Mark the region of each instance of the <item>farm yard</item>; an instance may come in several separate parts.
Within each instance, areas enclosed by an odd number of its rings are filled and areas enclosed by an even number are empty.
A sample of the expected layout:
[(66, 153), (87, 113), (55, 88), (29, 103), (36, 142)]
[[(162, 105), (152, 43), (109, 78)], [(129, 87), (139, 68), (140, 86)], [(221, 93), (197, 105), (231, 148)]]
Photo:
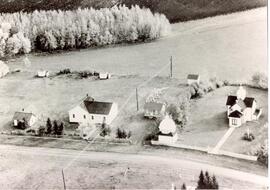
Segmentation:
[[(156, 88), (164, 88), (170, 103), (175, 101), (179, 94), (186, 90), (186, 76), (190, 73), (199, 73), (205, 79), (216, 75), (221, 79), (228, 79), (233, 82), (247, 82), (255, 72), (266, 72), (267, 66), (266, 37), (266, 8), (259, 9), (201, 20), (175, 24), (172, 26), (173, 31), (171, 36), (150, 43), (131, 45), (123, 45), (99, 49), (92, 49), (56, 54), (31, 54), (27, 56), (31, 63), (25, 65), (23, 56), (9, 61), (8, 65), (12, 71), (19, 69), (22, 71), (10, 74), (0, 80), (0, 122), (4, 130), (8, 129), (9, 124), (15, 111), (19, 110), (32, 104), (37, 109), (37, 113), (43, 122), (48, 118), (67, 121), (68, 111), (82, 100), (87, 94), (100, 101), (112, 101), (118, 103), (120, 110), (118, 116), (112, 124), (113, 130), (119, 127), (132, 131), (131, 141), (139, 145), (146, 135), (152, 131), (156, 124), (143, 118), (142, 110), (146, 97)], [(214, 146), (223, 135), (228, 128), (225, 111), (226, 95), (236, 88), (226, 87), (209, 94), (204, 98), (192, 101), (190, 123), (182, 131), (179, 141), (184, 144), (205, 146)], [(54, 73), (66, 68), (76, 71), (92, 70), (112, 73), (112, 78), (108, 80), (76, 79), (65, 76), (39, 79), (35, 77), (37, 70), (44, 69)], [(236, 135), (234, 139), (228, 139), (225, 149), (240, 152), (244, 142), (237, 143), (244, 130), (245, 127), (234, 132), (231, 138)], [(250, 90), (259, 101), (263, 107), (264, 114), (267, 114), (268, 107), (262, 103), (267, 103), (267, 93), (256, 90)], [(252, 130), (257, 137), (253, 143), (254, 147), (262, 139), (266, 138), (263, 130)], [(169, 57), (173, 56), (173, 78), (169, 77)], [(135, 90), (138, 86), (140, 111), (136, 110)], [(259, 121), (263, 124), (268, 120), (265, 116)]]
[[(190, 120), (187, 126), (182, 130), (177, 143), (192, 146), (206, 148), (212, 148), (216, 146), (216, 145), (229, 128), (226, 110), (226, 102), (228, 94), (235, 94), (238, 87), (227, 86), (218, 89), (208, 94), (203, 98), (192, 101), (191, 105), (190, 116)], [(248, 96), (253, 97), (257, 100), (258, 107), (262, 107), (263, 111), (263, 114), (258, 121), (247, 122), (247, 123), (235, 129), (231, 136), (227, 140), (221, 148), (221, 150), (229, 151), (241, 154), (249, 154), (253, 151), (258, 149), (258, 148), (264, 141), (268, 139), (267, 134), (267, 128), (263, 125), (267, 124), (268, 108), (267, 104), (264, 103), (268, 101), (268, 91), (261, 90), (252, 88), (246, 88), (247, 90)], [(255, 135), (255, 140), (251, 142), (244, 141), (242, 138), (245, 132), (247, 132), (247, 128), (250, 128), (251, 132)]]

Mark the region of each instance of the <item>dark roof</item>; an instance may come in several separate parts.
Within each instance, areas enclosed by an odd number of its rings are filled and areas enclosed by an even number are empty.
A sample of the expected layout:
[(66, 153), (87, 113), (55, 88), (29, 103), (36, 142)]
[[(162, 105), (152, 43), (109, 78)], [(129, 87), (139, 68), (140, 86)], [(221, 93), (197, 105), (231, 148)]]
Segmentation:
[(33, 113), (19, 112), (15, 112), (13, 118), (13, 120), (16, 120), (21, 121), (25, 119), (26, 122), (30, 122), (31, 117), (35, 115)]
[(104, 102), (90, 101), (84, 101), (84, 105), (87, 111), (91, 114), (98, 114), (107, 115), (109, 114), (113, 103), (108, 102)]
[(229, 114), (229, 117), (240, 118), (241, 118), (243, 114), (237, 110), (236, 110)]
[[(250, 97), (246, 97), (243, 102), (243, 100), (238, 100), (237, 104), (243, 109), (245, 109), (247, 107), (252, 107), (253, 103), (255, 100), (255, 99)], [(237, 97), (238, 96), (235, 96), (229, 95), (227, 99), (226, 105), (232, 106), (236, 103)]]
[(235, 96), (229, 95), (227, 99), (226, 105), (229, 106), (227, 105), (232, 106), (236, 103), (237, 97), (238, 96)]
[(255, 99), (250, 97), (246, 97), (244, 100), (244, 104), (245, 103), (247, 107), (252, 107), (253, 103), (255, 100)]
[(199, 77), (199, 75), (195, 74), (189, 74), (187, 78), (190, 79), (197, 80)]
[(153, 110), (161, 111), (162, 108), (164, 104), (163, 103), (151, 102), (147, 102), (146, 104), (145, 102), (144, 109), (145, 109), (149, 111), (155, 111)]

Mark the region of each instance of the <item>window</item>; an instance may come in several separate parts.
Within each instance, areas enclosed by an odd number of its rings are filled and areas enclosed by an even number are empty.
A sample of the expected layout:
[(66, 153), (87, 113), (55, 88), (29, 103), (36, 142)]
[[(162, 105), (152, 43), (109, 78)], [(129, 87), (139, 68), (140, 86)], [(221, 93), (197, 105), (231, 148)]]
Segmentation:
[(73, 118), (75, 118), (75, 114), (73, 114)]
[(237, 119), (232, 119), (232, 125), (237, 125)]
[(84, 119), (86, 119), (86, 115), (83, 115)]
[(94, 116), (92, 116), (92, 120), (94, 120)]

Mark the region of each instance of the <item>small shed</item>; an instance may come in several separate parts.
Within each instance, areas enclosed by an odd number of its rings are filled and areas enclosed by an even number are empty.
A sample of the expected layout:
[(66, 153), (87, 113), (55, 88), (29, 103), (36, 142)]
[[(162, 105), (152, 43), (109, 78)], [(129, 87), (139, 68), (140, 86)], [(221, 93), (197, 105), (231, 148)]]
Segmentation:
[(0, 78), (4, 77), (7, 73), (8, 75), (9, 69), (9, 68), (4, 62), (0, 61)]
[(103, 80), (110, 79), (111, 78), (111, 74), (107, 72), (102, 73), (101, 71), (99, 74), (99, 79)]
[(40, 78), (48, 77), (49, 75), (49, 71), (43, 70), (41, 70), (37, 72), (37, 76)]
[(144, 106), (144, 116), (147, 118), (151, 118), (149, 119), (155, 118), (159, 118), (163, 116), (164, 116), (165, 111), (166, 107), (165, 109), (165, 105), (164, 103), (154, 102), (146, 102)]
[(199, 84), (200, 82), (200, 75), (196, 74), (189, 74), (187, 77), (187, 84), (190, 85), (193, 83), (195, 83)]
[(12, 121), (13, 119), (13, 126), (18, 128), (23, 129), (30, 127), (32, 127), (37, 120), (37, 117), (32, 113), (28, 113), (23, 111), (21, 112), (15, 112)]

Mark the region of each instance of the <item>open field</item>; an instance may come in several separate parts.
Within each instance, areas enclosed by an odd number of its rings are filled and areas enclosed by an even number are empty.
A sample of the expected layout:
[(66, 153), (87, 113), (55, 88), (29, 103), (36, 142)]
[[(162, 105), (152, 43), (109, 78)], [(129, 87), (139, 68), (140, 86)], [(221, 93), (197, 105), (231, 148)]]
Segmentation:
[[(130, 45), (117, 46), (98, 49), (92, 49), (49, 55), (31, 54), (28, 57), (31, 62), (31, 67), (25, 67), (22, 60), (24, 56), (9, 62), (10, 69), (21, 68), (29, 72), (28, 77), (32, 77), (38, 69), (45, 69), (51, 71), (59, 71), (59, 69), (69, 68), (72, 70), (84, 70), (89, 69), (99, 71), (107, 71), (117, 75), (137, 75), (149, 77), (156, 73), (167, 64), (169, 64), (169, 58), (173, 55), (173, 66), (174, 77), (178, 78), (184, 81), (188, 73), (200, 73), (203, 77), (207, 77), (215, 75), (222, 79), (228, 79), (234, 82), (249, 80), (254, 73), (258, 71), (267, 73), (267, 35), (266, 8), (260, 8), (249, 11), (195, 21), (180, 23), (172, 25), (173, 30), (171, 36), (149, 43)], [(169, 76), (169, 67), (158, 75), (162, 76)]]
[(64, 169), (65, 179), (67, 189), (109, 189), (113, 188), (122, 189), (169, 189), (173, 182), (178, 188), (184, 182), (189, 186), (196, 186), (197, 181), (200, 170), (208, 170), (211, 174), (215, 174), (220, 187), (224, 188), (243, 189), (265, 189), (266, 177), (239, 171), (185, 160), (181, 158), (177, 159), (145, 155), (110, 153), (86, 152), (80, 153), (80, 160), (73, 160), (79, 153), (78, 151), (56, 149), (1, 146), (1, 157), (0, 184), (2, 188), (7, 189), (63, 189), (63, 184), (61, 170)]
[(54, 1), (50, 0), (32, 1), (34, 0), (18, 0), (12, 1), (4, 0), (0, 0), (0, 12), (12, 12), (23, 11), (46, 10), (55, 10), (59, 9), (64, 10), (68, 10), (75, 9), (79, 7), (85, 8), (90, 7), (98, 8), (111, 7), (115, 5), (124, 4), (130, 6), (136, 4), (140, 6), (150, 8), (153, 12), (157, 12), (165, 14), (171, 22), (184, 21), (197, 19), (212, 16), (246, 10), (267, 5), (267, 0), (235, 0), (231, 1), (215, 0), (165, 0), (162, 1), (158, 0), (95, 0), (75, 0), (71, 1), (61, 0)]
[[(190, 118), (189, 124), (185, 127), (179, 136), (178, 142), (182, 144), (189, 145), (206, 148), (209, 147), (213, 148), (229, 128), (228, 121), (226, 113), (226, 102), (228, 94), (233, 94), (237, 91), (238, 87), (232, 87), (228, 86), (216, 90), (208, 94), (204, 97), (198, 100), (192, 101), (190, 113), (191, 113)], [(251, 88), (247, 88), (247, 96), (255, 98), (259, 107), (263, 108), (263, 113), (259, 120), (252, 122), (248, 122), (244, 125), (240, 127), (235, 129), (233, 133), (226, 142), (221, 148), (222, 149), (236, 153), (247, 154), (256, 148), (267, 139), (268, 139), (267, 134), (268, 129), (262, 126), (269, 120), (267, 119), (268, 113), (268, 106), (266, 102), (268, 102), (268, 91), (260, 90)], [(251, 131), (255, 136), (255, 140), (251, 142), (248, 142), (241, 139), (247, 129), (248, 126)]]
[[(32, 54), (28, 56), (31, 64), (24, 64), (22, 56), (7, 63), (11, 70), (19, 68), (23, 72), (11, 74), (0, 80), (0, 122), (3, 129), (7, 128), (14, 112), (32, 104), (37, 109), (37, 113), (44, 121), (49, 117), (53, 119), (62, 119), (67, 120), (67, 112), (81, 100), (87, 93), (99, 101), (114, 101), (118, 103), (120, 110), (118, 117), (112, 124), (115, 128), (120, 127), (131, 130), (133, 142), (140, 143), (144, 137), (156, 124), (152, 121), (145, 121), (142, 116), (142, 109), (146, 96), (155, 88), (168, 88), (168, 97), (173, 97), (169, 101), (173, 102), (179, 93), (185, 90), (184, 84), (187, 73), (200, 73), (203, 79), (213, 76), (217, 76), (221, 79), (228, 79), (233, 82), (248, 81), (256, 71), (265, 72), (267, 67), (266, 48), (266, 8), (262, 8), (254, 10), (223, 16), (173, 25), (173, 34), (169, 37), (154, 42), (129, 46), (120, 46), (48, 55)], [(205, 102), (210, 102), (203, 99), (193, 104), (191, 125), (186, 128), (185, 136), (189, 137), (189, 130), (193, 130), (192, 126), (202, 122), (209, 130), (204, 132), (204, 127), (197, 132), (197, 140), (202, 135), (214, 133), (214, 137), (206, 143), (204, 138), (197, 141), (203, 146), (211, 146), (216, 143), (226, 129), (225, 125), (218, 129), (219, 122), (225, 123), (222, 112), (227, 91), (217, 91), (216, 103), (207, 105), (208, 110), (220, 115), (212, 115), (214, 118), (207, 118), (203, 111)], [(34, 78), (38, 69), (43, 69), (55, 72), (65, 68), (82, 71), (86, 70), (107, 71), (113, 74), (112, 79), (105, 81), (69, 78), (65, 76), (41, 79)], [(139, 86), (140, 111), (136, 112), (135, 89)], [(173, 54), (173, 79), (169, 78), (169, 56)], [(181, 136), (180, 141), (186, 142)], [(194, 141), (187, 144), (197, 143)], [(207, 98), (211, 100), (211, 95)], [(208, 131), (214, 129), (216, 131)]]

